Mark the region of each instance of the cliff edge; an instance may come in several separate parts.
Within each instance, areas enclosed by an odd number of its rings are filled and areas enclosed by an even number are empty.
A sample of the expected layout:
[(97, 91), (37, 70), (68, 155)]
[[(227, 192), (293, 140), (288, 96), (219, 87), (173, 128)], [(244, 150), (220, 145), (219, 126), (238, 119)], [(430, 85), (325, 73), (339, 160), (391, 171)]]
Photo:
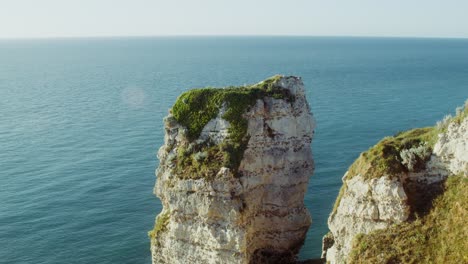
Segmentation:
[(385, 138), (365, 152), (352, 164), (343, 178), (343, 184), (328, 222), (330, 232), (323, 238), (323, 256), (331, 263), (467, 263), (468, 241), (468, 228), (465, 223), (467, 215), (468, 201), (466, 197), (468, 169), (468, 100), (463, 108), (458, 108), (455, 117), (448, 116), (434, 127), (421, 128), (399, 133), (394, 136)]
[(304, 196), (314, 168), (311, 145), (315, 124), (306, 99), (302, 80), (297, 77), (276, 76), (251, 86), (195, 89), (184, 93), (178, 98), (165, 120), (165, 142), (158, 152), (160, 164), (156, 172), (157, 180), (154, 192), (161, 200), (163, 207), (162, 212), (157, 216), (154, 229), (150, 231), (152, 263), (285, 263), (294, 262), (311, 223), (311, 217), (304, 205)]

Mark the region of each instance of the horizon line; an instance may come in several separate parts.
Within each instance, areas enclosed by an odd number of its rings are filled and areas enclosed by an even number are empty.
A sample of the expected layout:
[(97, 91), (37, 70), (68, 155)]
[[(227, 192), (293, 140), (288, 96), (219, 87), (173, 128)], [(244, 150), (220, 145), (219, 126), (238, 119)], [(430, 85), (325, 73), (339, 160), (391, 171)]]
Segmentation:
[(400, 39), (404, 38), (419, 39), (457, 39), (464, 40), (468, 39), (468, 36), (464, 37), (424, 36), (402, 36), (380, 35), (376, 36), (364, 35), (325, 35), (289, 34), (241, 34), (194, 34), (170, 34), (164, 35), (159, 35), (100, 35), (78, 36), (56, 36), (34, 37), (0, 37), (0, 40), (38, 40), (81, 39), (100, 39), (133, 38), (172, 38), (197, 37), (201, 38), (218, 37), (309, 37), (332, 38), (395, 38)]

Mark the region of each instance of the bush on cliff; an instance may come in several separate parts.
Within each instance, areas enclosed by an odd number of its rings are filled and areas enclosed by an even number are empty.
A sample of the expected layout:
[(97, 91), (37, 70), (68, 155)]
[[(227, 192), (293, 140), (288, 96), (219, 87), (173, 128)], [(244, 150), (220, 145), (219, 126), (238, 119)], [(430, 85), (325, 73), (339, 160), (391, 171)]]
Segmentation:
[[(433, 127), (428, 127), (424, 128), (419, 128), (399, 133), (392, 137), (387, 137), (382, 140), (365, 152), (361, 154), (357, 161), (350, 166), (348, 174), (349, 178), (359, 174), (365, 179), (369, 179), (381, 177), (385, 175), (392, 177), (404, 172), (409, 171), (400, 154), (401, 152), (405, 153), (409, 150), (417, 148), (426, 145), (429, 150), (425, 151), (430, 154), (437, 139), (438, 131)], [(424, 169), (424, 165), (430, 155), (422, 155), (421, 160), (415, 161), (419, 164), (419, 169)]]

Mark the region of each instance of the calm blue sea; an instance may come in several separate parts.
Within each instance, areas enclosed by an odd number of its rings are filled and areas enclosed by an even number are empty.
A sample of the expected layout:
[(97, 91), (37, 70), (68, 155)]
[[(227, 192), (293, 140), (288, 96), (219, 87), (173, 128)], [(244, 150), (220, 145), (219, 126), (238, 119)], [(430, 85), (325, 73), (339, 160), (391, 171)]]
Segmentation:
[(468, 39), (413, 39), (318, 37), (197, 37), (163, 38), (56, 39), (52, 40), (0, 40), (0, 263), (150, 263), (149, 241), (146, 235), (162, 205), (152, 192), (155, 181), (154, 171), (158, 164), (155, 153), (163, 141), (162, 118), (181, 92), (193, 87), (253, 84), (277, 73), (302, 76), (307, 89), (307, 96), (317, 121), (317, 128), (313, 144), (316, 166), (305, 201), (313, 216), (313, 223), (301, 254), (302, 258), (316, 258), (320, 255), (322, 235), (327, 232), (326, 220), (341, 184), (341, 178), (348, 167), (358, 155), (383, 137), (409, 128), (431, 125), (468, 99)]

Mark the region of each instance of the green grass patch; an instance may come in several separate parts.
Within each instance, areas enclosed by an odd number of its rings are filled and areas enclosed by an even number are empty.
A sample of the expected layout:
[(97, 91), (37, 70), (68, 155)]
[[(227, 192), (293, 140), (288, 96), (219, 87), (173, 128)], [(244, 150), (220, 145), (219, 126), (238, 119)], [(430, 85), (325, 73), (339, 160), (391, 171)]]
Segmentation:
[[(392, 177), (409, 170), (402, 163), (402, 159), (400, 156), (400, 152), (405, 149), (409, 149), (420, 146), (422, 144), (426, 144), (432, 149), (437, 139), (438, 130), (433, 127), (427, 127), (425, 128), (419, 128), (399, 133), (391, 137), (386, 137), (368, 150), (362, 153), (356, 161), (352, 164), (348, 170), (348, 177), (353, 177), (359, 174), (366, 180), (381, 177), (385, 175)], [(424, 166), (425, 161), (421, 161), (422, 164), (419, 166)]]
[[(395, 136), (390, 137), (386, 137), (368, 150), (360, 154), (358, 158), (349, 168), (345, 180), (360, 175), (366, 180), (382, 177), (383, 175), (387, 175), (391, 177), (396, 177), (401, 173), (408, 172), (408, 170), (404, 164), (402, 164), (402, 158), (400, 156), (400, 152), (405, 149), (410, 149), (421, 145), (422, 144), (427, 144), (431, 151), (437, 139), (438, 130), (433, 127), (427, 127), (425, 128), (419, 128), (397, 133)], [(346, 182), (344, 182), (336, 199), (332, 212), (333, 215), (336, 211), (343, 195), (346, 191)], [(426, 160), (420, 160), (418, 166), (422, 169), (425, 165)]]
[[(232, 143), (225, 142), (218, 145), (197, 145), (192, 152), (187, 151), (187, 148), (183, 146), (179, 146), (178, 151), (177, 164), (175, 171), (179, 178), (184, 179), (193, 179), (204, 178), (212, 181), (221, 167), (231, 168), (235, 172), (242, 157), (240, 153), (242, 149), (240, 146), (234, 147)], [(203, 155), (199, 154), (203, 153)]]
[[(356, 161), (352, 164), (348, 170), (348, 177), (352, 177), (359, 174), (366, 179), (370, 179), (380, 177), (385, 174), (391, 177), (407, 171), (406, 167), (402, 163), (402, 159), (400, 155), (401, 150), (410, 149), (425, 144), (432, 150), (438, 138), (438, 134), (445, 132), (449, 124), (453, 122), (459, 124), (468, 116), (468, 99), (464, 106), (458, 108), (454, 117), (449, 117), (440, 122), (437, 126), (413, 129), (408, 131), (398, 133), (391, 137), (386, 137), (368, 150), (362, 153)], [(421, 160), (419, 166), (424, 167), (425, 160)]]
[[(288, 90), (283, 88), (278, 85), (281, 76), (275, 76), (260, 83), (250, 86), (219, 88), (210, 88), (194, 89), (186, 92), (179, 96), (171, 111), (178, 123), (187, 128), (187, 137), (189, 142), (195, 141), (200, 135), (206, 124), (217, 116), (222, 106), (226, 105), (226, 110), (222, 118), (226, 120), (230, 123), (228, 138), (221, 144), (215, 146), (205, 143), (197, 147), (191, 149), (187, 146), (179, 146), (179, 152), (177, 156), (177, 169), (178, 175), (183, 178), (191, 178), (212, 177), (223, 166), (231, 169), (236, 172), (238, 168), (249, 139), (247, 132), (248, 121), (243, 115), (254, 105), (258, 99), (262, 99), (266, 97), (271, 97), (277, 99), (283, 99), (289, 102), (294, 102), (294, 97)], [(196, 157), (201, 152), (206, 153), (207, 157), (201, 160)]]
[(350, 255), (350, 263), (468, 263), (468, 228), (466, 224), (468, 205), (468, 179), (460, 175), (458, 176), (450, 176), (444, 184), (444, 192), (433, 201), (433, 206), (428, 214), (411, 222), (402, 223), (383, 230), (377, 230), (367, 235), (356, 235), (353, 245), (353, 249)]
[[(408, 172), (407, 167), (402, 163), (402, 159), (400, 153), (403, 149), (408, 149), (419, 146), (426, 143), (431, 152), (438, 138), (438, 134), (446, 132), (448, 125), (453, 122), (460, 124), (464, 119), (468, 117), (468, 99), (462, 107), (457, 108), (455, 117), (448, 116), (441, 121), (439, 121), (435, 127), (430, 127), (414, 129), (398, 133), (391, 137), (387, 137), (382, 140), (365, 152), (361, 153), (359, 157), (348, 169), (347, 178), (353, 177), (359, 174), (366, 180), (381, 177), (385, 174), (391, 177), (399, 176), (398, 174)], [(343, 183), (333, 208), (332, 215), (336, 212), (342, 197), (346, 190), (346, 183)], [(417, 160), (416, 168), (423, 168), (425, 164), (426, 160)]]
[(241, 116), (254, 105), (257, 99), (261, 99), (265, 97), (272, 97), (278, 99), (285, 99), (292, 102), (295, 98), (290, 94), (289, 90), (281, 88), (278, 84), (281, 76), (274, 76), (260, 83), (249, 86), (218, 88), (206, 88), (194, 89), (186, 92), (179, 96), (171, 110), (174, 117), (178, 123), (184, 126), (188, 129), (188, 139), (192, 141), (198, 138), (205, 125), (217, 116), (224, 102), (227, 108), (223, 118), (231, 123), (230, 134), (232, 140), (237, 141), (242, 140), (245, 135), (247, 127), (247, 120)]
[(165, 231), (166, 229), (167, 231), (167, 226), (169, 222), (170, 215), (169, 212), (165, 212), (160, 214), (156, 217), (156, 219), (155, 224), (153, 230), (149, 231), (148, 234), (152, 242), (155, 240), (160, 233)]
[[(402, 158), (400, 156), (400, 152), (405, 149), (410, 149), (421, 145), (422, 144), (427, 144), (431, 151), (437, 139), (438, 130), (433, 127), (426, 127), (424, 128), (418, 128), (398, 133), (392, 137), (386, 137), (374, 146), (365, 152), (361, 153), (354, 163), (348, 168), (348, 172), (345, 180), (360, 175), (366, 180), (382, 177), (383, 175), (387, 175), (390, 177), (397, 177), (399, 174), (408, 172), (408, 170), (402, 162)], [(343, 184), (333, 207), (332, 214), (334, 214), (340, 203), (343, 195), (346, 191), (346, 183)], [(419, 160), (417, 165), (420, 169), (424, 168), (425, 164), (427, 160)]]

